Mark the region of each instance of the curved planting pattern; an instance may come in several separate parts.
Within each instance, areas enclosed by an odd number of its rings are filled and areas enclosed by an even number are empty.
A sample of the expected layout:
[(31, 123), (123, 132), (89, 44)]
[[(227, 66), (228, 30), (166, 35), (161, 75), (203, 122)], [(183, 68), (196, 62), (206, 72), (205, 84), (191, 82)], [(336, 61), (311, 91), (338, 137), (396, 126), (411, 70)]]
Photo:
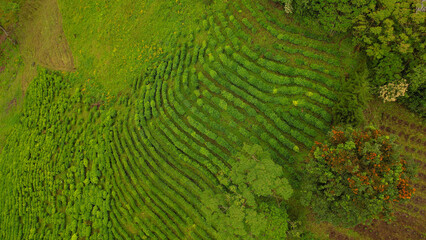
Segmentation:
[(200, 28), (189, 35), (181, 36), (173, 34), (168, 41), (170, 48), (158, 62), (131, 83), (132, 93), (120, 98), (119, 104), (110, 103), (110, 96), (85, 96), (85, 86), (71, 94), (68, 80), (54, 74), (42, 73), (30, 86), (27, 98), (28, 102), (17, 129), (11, 135), (1, 155), (1, 173), (0, 205), (0, 228), (8, 230), (0, 233), (0, 240), (11, 236), (21, 239), (92, 239), (215, 239), (218, 227), (207, 225), (199, 196), (206, 190), (221, 192), (218, 176), (227, 172), (235, 160), (231, 157), (240, 150), (244, 143), (259, 144), (282, 166), (287, 176), (294, 174), (293, 167), (297, 155), (309, 149), (316, 137), (328, 131), (332, 120), (331, 109), (337, 100), (340, 83), (349, 67), (344, 63), (350, 62), (348, 54), (322, 36), (294, 24), (278, 21), (278, 15), (267, 4), (249, 0), (236, 0), (229, 3), (225, 11), (212, 14), (200, 20)]
[[(243, 0), (233, 2), (226, 11), (205, 17), (201, 22), (203, 29), (188, 36), (172, 37), (169, 44), (176, 47), (141, 78), (132, 83), (135, 109), (126, 110), (112, 131), (113, 142), (111, 146), (114, 186), (113, 226), (115, 239), (142, 236), (151, 239), (209, 239), (215, 235), (215, 226), (206, 225), (198, 197), (206, 188), (218, 192), (217, 173), (228, 171), (233, 161), (231, 157), (246, 142), (256, 143), (266, 147), (277, 161), (289, 170), (293, 155), (310, 148), (314, 138), (328, 130), (331, 122), (331, 108), (336, 100), (340, 80), (345, 72), (338, 59), (345, 55), (335, 48), (324, 47), (327, 42), (322, 38), (290, 26), (277, 24), (273, 17), (261, 4)], [(257, 45), (258, 33), (269, 38), (273, 47)]]

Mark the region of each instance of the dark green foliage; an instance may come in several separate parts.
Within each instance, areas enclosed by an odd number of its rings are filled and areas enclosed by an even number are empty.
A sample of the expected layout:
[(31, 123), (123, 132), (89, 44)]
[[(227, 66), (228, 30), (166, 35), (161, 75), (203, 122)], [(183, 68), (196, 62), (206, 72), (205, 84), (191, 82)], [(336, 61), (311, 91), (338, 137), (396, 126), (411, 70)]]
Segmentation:
[(336, 103), (333, 108), (333, 125), (349, 125), (356, 126), (364, 122), (363, 110), (366, 106), (368, 99), (368, 84), (367, 80), (368, 74), (366, 67), (361, 67), (342, 82), (339, 93), (338, 99)]
[(297, 15), (302, 16), (306, 22), (318, 21), (324, 28), (332, 33), (349, 33), (357, 45), (357, 49), (362, 48), (368, 56), (370, 75), (369, 80), (376, 93), (378, 88), (383, 85), (400, 81), (402, 78), (407, 80), (410, 87), (405, 98), (401, 98), (405, 105), (413, 111), (424, 115), (425, 109), (425, 102), (423, 98), (423, 92), (416, 90), (420, 87), (424, 88), (422, 84), (423, 80), (413, 76), (413, 72), (418, 72), (419, 67), (424, 69), (425, 55), (425, 12), (417, 10), (420, 2), (415, 0), (399, 1), (380, 0), (376, 1), (371, 0), (363, 1), (327, 1), (298, 1), (293, 4), (296, 9)]
[(420, 64), (414, 67), (407, 77), (407, 81), (411, 83), (409, 86), (408, 91), (404, 97), (398, 98), (407, 108), (423, 117), (426, 117), (426, 64)]
[(323, 143), (316, 142), (307, 159), (306, 174), (306, 187), (304, 197), (305, 204), (309, 204), (317, 215), (317, 219), (348, 227), (352, 227), (360, 223), (365, 223), (377, 218), (386, 219), (391, 219), (394, 203), (410, 199), (415, 191), (412, 184), (416, 171), (412, 160), (400, 155), (400, 150), (395, 142), (395, 138), (384, 135), (376, 129), (370, 128), (356, 130), (352, 129), (333, 129)]
[(416, 92), (421, 91), (421, 88), (425, 88), (426, 82), (426, 64), (419, 64), (412, 68), (410, 73), (407, 76), (408, 79), (411, 84), (409, 86), (409, 91), (412, 92)]
[(305, 5), (305, 9), (315, 16), (319, 23), (328, 31), (333, 32), (344, 33), (350, 31), (352, 27), (354, 19), (365, 12), (368, 8), (370, 4), (374, 4), (376, 2), (372, 0), (368, 0), (364, 1), (362, 0), (352, 1), (348, 0), (336, 1), (331, 0), (321, 1), (317, 0)]

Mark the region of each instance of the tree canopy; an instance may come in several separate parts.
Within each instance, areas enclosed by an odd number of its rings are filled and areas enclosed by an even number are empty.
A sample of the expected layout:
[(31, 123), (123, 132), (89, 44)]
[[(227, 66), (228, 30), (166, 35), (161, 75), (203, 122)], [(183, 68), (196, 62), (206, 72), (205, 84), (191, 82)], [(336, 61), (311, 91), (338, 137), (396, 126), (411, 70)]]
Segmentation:
[(274, 1), (284, 3), (285, 9), (290, 8), (307, 23), (318, 23), (331, 35), (336, 34), (349, 34), (356, 45), (356, 50), (361, 48), (368, 58), (369, 74), (369, 81), (377, 95), (381, 86), (390, 83), (405, 81), (409, 84), (408, 92), (402, 100), (411, 110), (424, 116), (426, 107), (424, 96), (426, 85), (424, 74), (419, 74), (424, 68), (426, 57), (425, 51), (426, 47), (424, 36), (426, 32), (425, 23), (425, 12), (420, 10), (422, 1), (418, 0), (321, 0), (308, 1), (304, 0), (295, 2), (280, 0)]
[[(282, 200), (287, 200), (292, 196), (293, 191), (288, 181), (283, 175), (282, 167), (275, 163), (271, 158), (268, 152), (262, 150), (261, 146), (257, 145), (249, 145), (245, 144), (241, 152), (235, 156), (236, 161), (229, 172), (220, 174), (219, 179), (224, 191), (220, 193), (215, 193), (212, 191), (205, 191), (201, 197), (201, 201), (204, 205), (203, 210), (206, 214), (207, 218), (206, 220), (217, 227), (217, 239), (266, 239), (280, 239), (284, 238), (288, 227), (287, 222), (288, 217), (285, 208), (281, 204)], [(266, 204), (274, 201), (278, 204)]]
[(330, 132), (327, 140), (322, 143), (316, 142), (310, 153), (307, 163), (306, 203), (310, 204), (320, 220), (328, 221), (334, 224), (349, 227), (377, 218), (391, 219), (393, 212), (393, 206), (395, 202), (403, 201), (410, 199), (415, 190), (412, 183), (415, 173), (415, 167), (412, 160), (401, 156), (394, 137), (387, 136), (372, 127), (364, 129), (334, 129)]

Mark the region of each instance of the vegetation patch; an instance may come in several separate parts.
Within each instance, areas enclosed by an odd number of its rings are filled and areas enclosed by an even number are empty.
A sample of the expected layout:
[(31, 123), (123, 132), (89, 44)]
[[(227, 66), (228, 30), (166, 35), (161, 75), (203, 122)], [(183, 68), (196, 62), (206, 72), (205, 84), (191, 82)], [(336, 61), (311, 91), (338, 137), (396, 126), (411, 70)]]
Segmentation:
[[(355, 41), (353, 15), (379, 11), (374, 4), (366, 10), (360, 2), (354, 12), (344, 8), (349, 2), (336, 3), (338, 8), (319, 13), (321, 7), (331, 3), (314, 1), (311, 6), (303, 6), (303, 2), (281, 1), (284, 5), (263, 0), (209, 1), (181, 0), (64, 1), (42, 0), (27, 2), (13, 1), (13, 13), (0, 18), (5, 23), (18, 22), (17, 43), (3, 40), (4, 52), (0, 58), (2, 97), (0, 103), (4, 108), (0, 134), (0, 196), (0, 239), (7, 239), (263, 239), (375, 238), (384, 232), (383, 221), (374, 219), (390, 219), (395, 211), (397, 235), (402, 239), (419, 237), (424, 200), (423, 173), (418, 174), (419, 183), (415, 181), (415, 168), (408, 153), (414, 156), (414, 162), (422, 163), (423, 124), (416, 119), (391, 103), (368, 102), (375, 95), (385, 73), (407, 79), (408, 87), (397, 97), (399, 101), (421, 88), (423, 82), (407, 78), (421, 76), (421, 69), (405, 69), (408, 59), (398, 55), (394, 46), (379, 59), (367, 53), (369, 47)], [(403, 48), (420, 58), (419, 42), (414, 34), (409, 36), (410, 46)], [(405, 122), (416, 130), (417, 136), (401, 127)], [(326, 20), (332, 11), (339, 11), (332, 24)], [(310, 16), (320, 16), (318, 22), (309, 22)], [(405, 154), (400, 154), (397, 144), (404, 146)], [(31, 30), (25, 23), (37, 24)], [(378, 127), (365, 128), (371, 122)], [(318, 224), (315, 220), (331, 222)], [(340, 34), (336, 29), (348, 31)]]

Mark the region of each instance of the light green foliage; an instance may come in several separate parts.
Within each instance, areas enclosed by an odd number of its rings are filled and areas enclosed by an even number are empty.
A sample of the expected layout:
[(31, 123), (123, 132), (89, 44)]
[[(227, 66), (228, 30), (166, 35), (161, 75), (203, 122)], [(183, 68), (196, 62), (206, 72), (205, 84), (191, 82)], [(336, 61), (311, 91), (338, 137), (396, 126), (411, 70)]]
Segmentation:
[(425, 30), (423, 24), (425, 20), (425, 13), (416, 11), (418, 6), (416, 0), (400, 1), (381, 0), (373, 4), (361, 14), (353, 18), (354, 22), (354, 28), (355, 40), (360, 44), (366, 47), (366, 53), (376, 59), (380, 59), (386, 56), (390, 52), (399, 55), (403, 58), (413, 58), (408, 55), (417, 55), (424, 44), (424, 38), (422, 41), (421, 36)]
[(150, 0), (134, 1), (130, 0), (112, 1), (95, 0), (83, 4), (79, 1), (74, 0), (70, 1), (59, 0), (58, 4), (63, 18), (64, 31), (71, 48), (78, 70), (75, 74), (81, 79), (97, 79), (112, 93), (124, 92), (130, 81), (140, 75), (141, 71), (163, 57), (163, 53), (175, 47), (169, 45), (172, 38), (178, 38), (183, 34), (188, 34), (195, 31), (200, 24), (198, 22), (203, 14), (211, 7), (220, 10), (224, 5), (223, 1), (216, 1), (210, 5), (198, 0), (184, 0), (174, 1), (164, 0), (154, 1)]
[[(237, 160), (232, 167), (229, 174), (222, 174), (219, 179), (227, 191), (223, 193), (214, 194), (212, 191), (204, 191), (200, 198), (203, 205), (203, 210), (206, 214), (206, 220), (217, 227), (217, 239), (261, 239), (268, 236), (272, 239), (282, 239), (286, 237), (287, 223), (287, 216), (285, 212), (285, 208), (280, 206), (280, 201), (287, 200), (292, 196), (293, 191), (287, 179), (283, 177), (283, 172), (281, 166), (277, 165), (270, 157), (268, 153), (262, 150), (261, 146), (244, 144), (243, 149), (235, 157)], [(266, 205), (264, 201), (269, 198), (271, 200), (276, 199), (278, 205), (272, 206)], [(281, 217), (279, 219), (275, 218), (277, 214)], [(278, 221), (280, 224), (278, 228), (276, 224)]]
[[(425, 13), (416, 10), (418, 1), (413, 0), (405, 1), (394, 1), (382, 0), (373, 5), (362, 14), (354, 18), (354, 40), (360, 45), (365, 48), (366, 53), (372, 60), (374, 72), (373, 84), (380, 86), (390, 82), (396, 82), (402, 78), (406, 78), (406, 74), (419, 65), (424, 65), (425, 45), (425, 41), (423, 36), (426, 32), (424, 25), (425, 17)], [(407, 83), (411, 84), (409, 77)], [(419, 86), (415, 81), (413, 84)]]
[[(25, 105), (19, 122), (8, 138), (4, 149), (0, 155), (1, 176), (0, 193), (2, 197), (0, 201), (0, 239), (9, 239), (19, 235), (24, 239), (39, 239), (43, 237), (55, 239), (77, 239), (77, 236), (87, 236), (91, 235), (106, 239), (110, 239), (110, 233), (107, 229), (111, 201), (109, 193), (104, 191), (110, 187), (109, 181), (104, 178), (111, 171), (107, 169), (110, 161), (102, 157), (105, 153), (105, 139), (110, 131), (106, 131), (111, 125), (97, 118), (89, 121), (87, 111), (78, 116), (74, 114), (81, 106), (83, 102), (79, 95), (62, 76), (44, 71), (40, 71), (39, 75), (31, 83), (26, 94)], [(81, 222), (85, 221), (100, 222), (93, 233), (91, 226), (66, 224), (68, 218)], [(41, 225), (33, 215), (44, 219), (50, 225)], [(99, 125), (95, 125), (95, 121), (100, 121)], [(99, 213), (93, 209), (100, 209)], [(34, 230), (24, 231), (30, 228)]]
[(257, 145), (252, 146), (245, 144), (242, 150), (242, 154), (236, 155), (237, 161), (233, 167), (229, 175), (231, 182), (239, 187), (239, 189), (246, 187), (250, 189), (255, 195), (267, 197), (272, 196), (286, 200), (291, 196), (292, 190), (286, 178), (282, 178), (283, 173), (282, 168), (271, 159), (268, 153), (262, 150), (261, 146)]
[(77, 234), (73, 234), (71, 238), (71, 240), (77, 240), (78, 239), (78, 235)]

